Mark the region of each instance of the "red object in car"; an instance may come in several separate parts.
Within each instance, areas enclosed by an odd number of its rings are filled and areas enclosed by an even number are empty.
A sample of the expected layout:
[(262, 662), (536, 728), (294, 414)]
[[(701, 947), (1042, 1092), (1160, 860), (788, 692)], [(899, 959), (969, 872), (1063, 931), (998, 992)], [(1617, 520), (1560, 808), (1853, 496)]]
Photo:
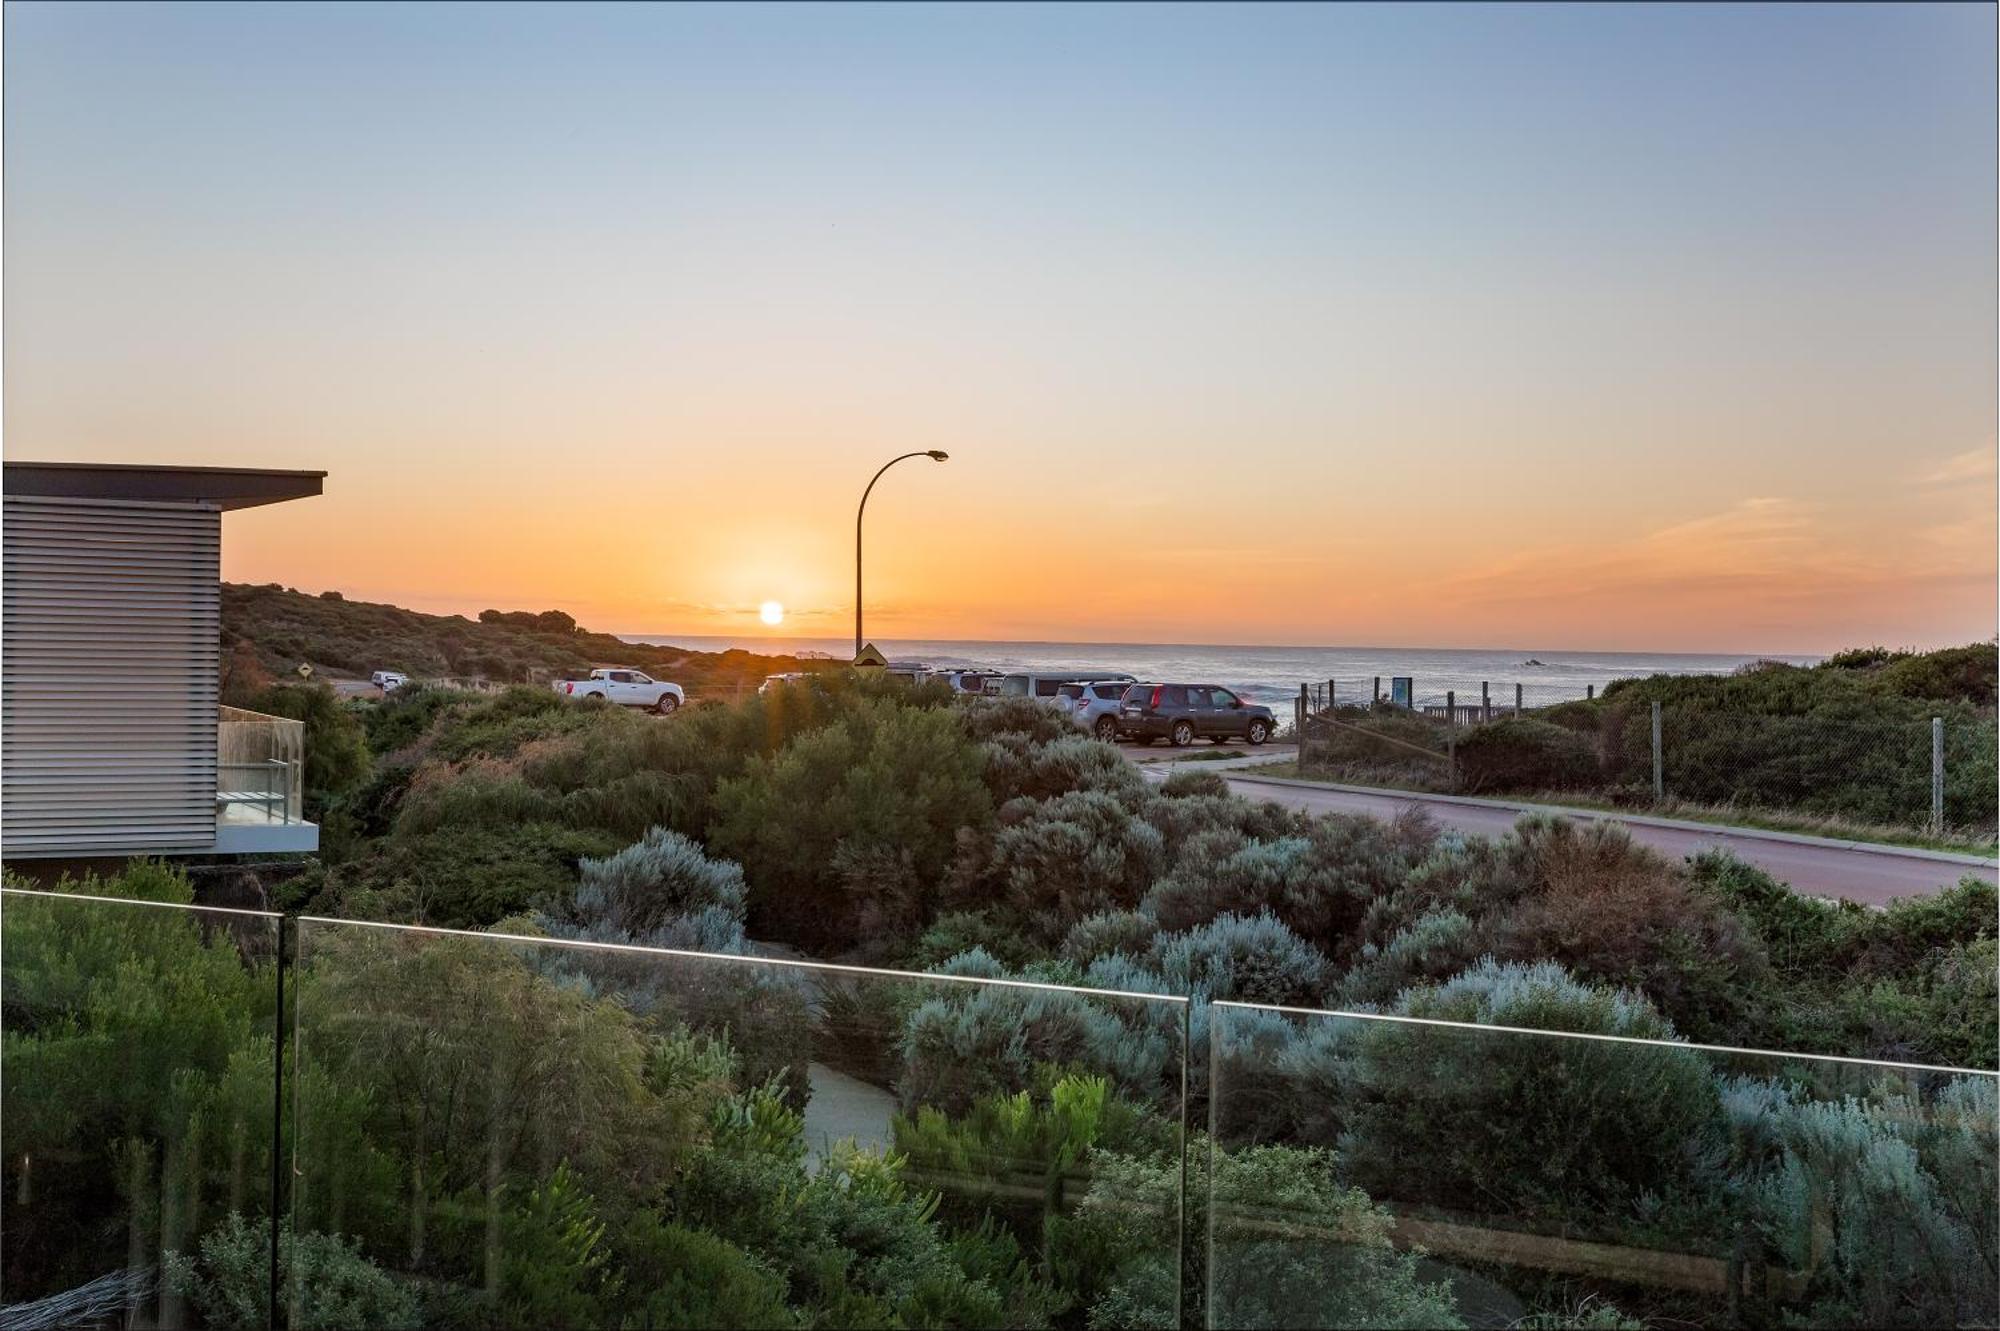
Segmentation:
[(1151, 693), (1149, 706), (1155, 709), (1160, 707), (1163, 691), (1163, 686), (1156, 686)]

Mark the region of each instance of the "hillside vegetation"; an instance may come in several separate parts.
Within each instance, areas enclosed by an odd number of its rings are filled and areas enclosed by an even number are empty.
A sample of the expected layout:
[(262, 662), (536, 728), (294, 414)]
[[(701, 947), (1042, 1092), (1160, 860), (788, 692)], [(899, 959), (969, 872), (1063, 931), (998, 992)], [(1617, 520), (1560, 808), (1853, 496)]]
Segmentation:
[[(290, 678), (302, 662), (324, 675), (363, 677), (376, 670), (397, 670), (416, 678), (481, 678), (497, 683), (543, 683), (561, 674), (606, 665), (632, 666), (693, 689), (737, 688), (758, 683), (768, 674), (812, 668), (816, 662), (735, 650), (719, 653), (637, 644), (582, 628), (564, 611), (483, 611), (478, 619), (426, 614), (390, 605), (349, 600), (336, 591), (312, 595), (273, 584), (224, 584), (222, 588), (222, 647), (230, 692), (245, 695), (272, 677)], [(264, 675), (247, 686), (240, 676)]]

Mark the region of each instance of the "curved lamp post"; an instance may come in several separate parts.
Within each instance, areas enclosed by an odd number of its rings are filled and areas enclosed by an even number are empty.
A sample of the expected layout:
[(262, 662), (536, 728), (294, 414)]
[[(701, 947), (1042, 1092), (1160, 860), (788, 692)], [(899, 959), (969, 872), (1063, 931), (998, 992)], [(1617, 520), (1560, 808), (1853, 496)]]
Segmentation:
[(911, 458), (926, 457), (941, 463), (948, 460), (948, 454), (938, 449), (907, 453), (891, 459), (880, 468), (864, 490), (857, 512), (856, 531), (855, 657), (859, 657), (864, 645), (862, 618), (862, 520), (869, 494), (884, 473), (897, 463)]

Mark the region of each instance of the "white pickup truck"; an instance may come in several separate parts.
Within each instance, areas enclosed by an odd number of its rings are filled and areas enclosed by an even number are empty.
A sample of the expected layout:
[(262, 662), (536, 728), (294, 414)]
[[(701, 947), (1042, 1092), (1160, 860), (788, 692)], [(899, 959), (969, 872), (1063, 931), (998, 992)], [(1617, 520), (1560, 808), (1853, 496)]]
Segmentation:
[(557, 692), (577, 699), (600, 697), (613, 704), (650, 709), (662, 715), (670, 714), (685, 702), (684, 691), (679, 685), (655, 680), (640, 671), (620, 668), (593, 669), (587, 679), (554, 681), (553, 687)]

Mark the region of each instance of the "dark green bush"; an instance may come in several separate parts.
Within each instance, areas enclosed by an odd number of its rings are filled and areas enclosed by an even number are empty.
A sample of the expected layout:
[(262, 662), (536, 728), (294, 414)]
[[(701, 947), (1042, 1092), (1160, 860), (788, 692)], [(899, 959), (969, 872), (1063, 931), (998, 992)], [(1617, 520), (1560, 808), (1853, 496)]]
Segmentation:
[(1192, 796), (1227, 797), (1231, 794), (1227, 781), (1220, 773), (1183, 769), (1170, 774), (1160, 787), (1161, 793), (1171, 799)]
[(908, 856), (912, 881), (922, 884), (938, 881), (952, 857), (960, 827), (977, 827), (989, 817), (988, 795), (980, 776), (981, 757), (949, 712), (870, 701), (834, 723), (796, 736), (772, 757), (755, 759), (742, 776), (722, 781), (716, 792), (717, 817), (709, 839), (721, 852), (742, 862), (749, 882), (753, 933), (790, 940), (821, 954), (838, 952), (859, 942), (863, 902), (848, 895), (835, 869), (836, 854), (874, 848)]
[[(1372, 1021), (1360, 1024), (1337, 1101), (1349, 1107), (1340, 1155), (1355, 1181), (1373, 1196), (1448, 1206), (1476, 1197), (1481, 1207), (1514, 1220), (1628, 1213), (1639, 1204), (1701, 1205), (1713, 1198), (1707, 1162), (1722, 1142), (1720, 1103), (1705, 1060), (1692, 1050), (1536, 1036), (1500, 1036)], [(1487, 961), (1443, 984), (1407, 990), (1392, 1008), (1398, 1015), (1486, 1025), (1671, 1040), (1674, 1030), (1638, 994), (1586, 987), (1549, 962), (1528, 966)], [(1308, 1100), (1316, 1094), (1308, 1078), (1297, 1091)]]
[(1461, 788), (1474, 793), (1551, 791), (1584, 788), (1599, 782), (1597, 748), (1589, 736), (1549, 721), (1526, 717), (1509, 717), (1467, 730), (1457, 741), (1456, 752)]

